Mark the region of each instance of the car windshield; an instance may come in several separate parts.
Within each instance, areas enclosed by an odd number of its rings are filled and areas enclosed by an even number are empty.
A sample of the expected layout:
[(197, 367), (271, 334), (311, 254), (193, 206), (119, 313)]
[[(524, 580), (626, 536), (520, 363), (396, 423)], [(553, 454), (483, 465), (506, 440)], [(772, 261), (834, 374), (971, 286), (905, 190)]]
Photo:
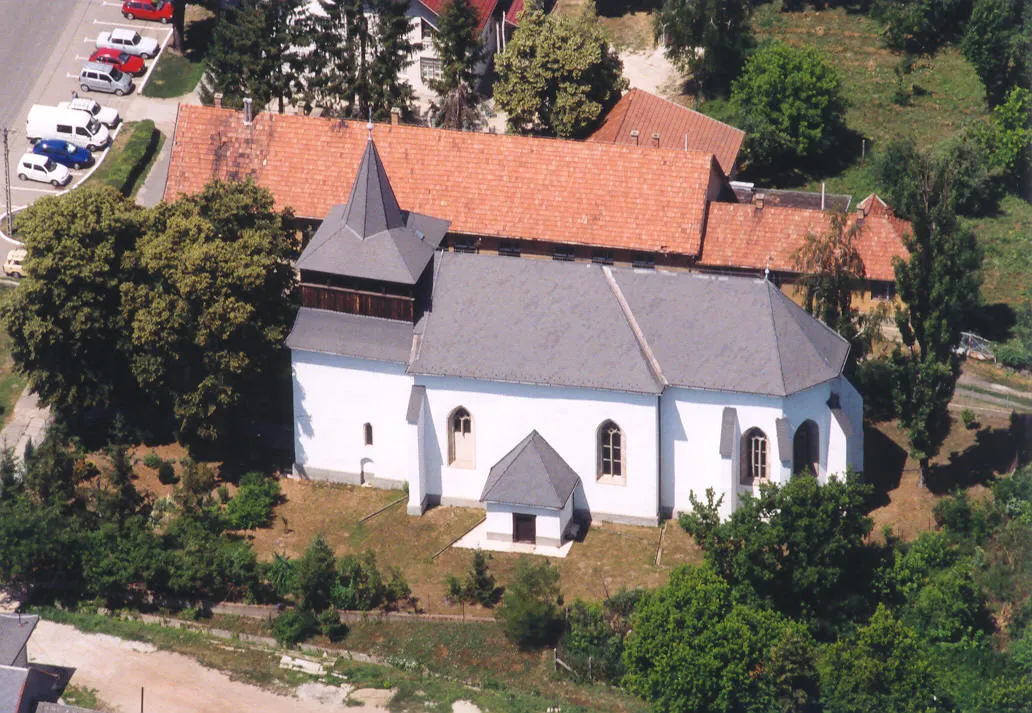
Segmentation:
[(123, 64), (129, 61), (129, 56), (127, 53), (123, 52), (117, 55), (118, 62)]
[(127, 38), (127, 41), (131, 44), (139, 44), (141, 40), (141, 36), (137, 33), (133, 33), (132, 37)]
[(51, 172), (57, 168), (57, 164), (52, 158), (48, 158), (44, 165), (44, 169), (48, 172)]
[(100, 123), (95, 119), (91, 118), (86, 127), (90, 134), (93, 135), (97, 134), (100, 129)]
[(122, 73), (119, 69), (112, 67), (110, 73), (111, 79), (115, 82), (120, 82), (122, 78)]
[(77, 149), (76, 145), (67, 142), (64, 146), (65, 151), (70, 154), (76, 153)]

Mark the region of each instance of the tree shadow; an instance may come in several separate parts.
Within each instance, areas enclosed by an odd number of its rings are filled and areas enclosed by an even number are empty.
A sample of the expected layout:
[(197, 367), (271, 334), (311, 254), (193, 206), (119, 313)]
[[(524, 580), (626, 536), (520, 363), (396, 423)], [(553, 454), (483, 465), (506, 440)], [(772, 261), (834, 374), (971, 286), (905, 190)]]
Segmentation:
[(596, 10), (599, 16), (609, 18), (614, 18), (637, 12), (651, 12), (660, 9), (663, 3), (659, 0), (597, 0), (596, 5)]
[(907, 452), (884, 433), (872, 425), (864, 425), (864, 479), (874, 487), (870, 502), (872, 509), (889, 504), (889, 492), (899, 487), (907, 458)]
[(210, 17), (191, 22), (184, 28), (183, 55), (193, 63), (203, 59), (210, 44), (216, 21), (216, 17)]
[(997, 474), (1009, 471), (1017, 456), (1017, 441), (1013, 426), (1008, 428), (984, 428), (976, 432), (976, 442), (962, 452), (952, 452), (947, 463), (934, 465), (928, 481), (929, 489), (936, 494), (944, 494), (959, 488), (965, 489), (975, 485), (986, 485), (992, 482)]
[(969, 316), (968, 329), (987, 339), (994, 341), (1005, 341), (1010, 338), (1011, 332), (1017, 320), (1017, 316), (1013, 306), (1003, 303), (981, 304), (973, 309)]

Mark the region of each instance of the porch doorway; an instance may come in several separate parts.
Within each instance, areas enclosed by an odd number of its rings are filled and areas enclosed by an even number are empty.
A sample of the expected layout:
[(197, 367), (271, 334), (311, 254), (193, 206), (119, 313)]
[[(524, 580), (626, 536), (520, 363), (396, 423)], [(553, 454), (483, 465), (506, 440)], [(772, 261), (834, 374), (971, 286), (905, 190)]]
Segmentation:
[(536, 544), (536, 516), (514, 513), (513, 516), (513, 541), (519, 543)]

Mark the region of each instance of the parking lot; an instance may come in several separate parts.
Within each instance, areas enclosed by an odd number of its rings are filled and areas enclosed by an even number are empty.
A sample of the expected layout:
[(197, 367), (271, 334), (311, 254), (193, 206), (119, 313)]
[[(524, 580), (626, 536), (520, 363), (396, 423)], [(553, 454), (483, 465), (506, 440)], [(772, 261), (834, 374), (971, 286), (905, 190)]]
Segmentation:
[[(134, 29), (142, 36), (157, 39), (162, 52), (171, 39), (172, 26), (150, 21), (129, 21), (121, 16), (121, 3), (110, 0), (65, 0), (49, 6), (49, 10), (66, 13), (65, 17), (38, 16), (38, 23), (11, 22), (6, 30), (0, 28), (0, 46), (8, 39), (25, 47), (21, 54), (31, 56), (33, 48), (38, 48), (39, 53), (49, 52), (49, 56), (36, 57), (35, 62), (13, 70), (34, 73), (38, 78), (17, 109), (8, 104), (1, 117), (13, 131), (9, 139), (10, 151), (12, 202), (16, 209), (30, 204), (40, 197), (64, 192), (78, 185), (102, 162), (106, 151), (96, 151), (93, 167), (72, 171), (72, 181), (61, 189), (33, 181), (21, 181), (17, 178), (19, 157), (32, 149), (26, 137), (26, 117), (33, 104), (53, 105), (72, 99), (75, 91), (80, 96), (94, 99), (104, 106), (116, 109), (123, 119), (128, 115), (133, 119), (147, 118), (144, 103), (137, 100), (149, 77), (157, 58), (148, 60), (143, 74), (133, 79), (135, 87), (131, 94), (121, 97), (99, 92), (84, 92), (79, 86), (79, 71), (94, 50), (97, 37), (100, 33), (122, 27)], [(0, 87), (0, 105), (5, 99), (17, 101), (21, 92), (14, 88)], [(52, 40), (48, 33), (62, 32), (52, 50), (47, 47)], [(0, 3), (0, 16), (6, 16), (4, 3)], [(25, 14), (19, 9), (11, 12), (12, 17)], [(41, 37), (25, 37), (26, 33), (38, 33)], [(19, 37), (7, 37), (14, 32), (20, 33)], [(132, 110), (135, 102), (140, 111)], [(6, 221), (0, 228), (6, 230)], [(0, 214), (5, 210), (0, 204)]]

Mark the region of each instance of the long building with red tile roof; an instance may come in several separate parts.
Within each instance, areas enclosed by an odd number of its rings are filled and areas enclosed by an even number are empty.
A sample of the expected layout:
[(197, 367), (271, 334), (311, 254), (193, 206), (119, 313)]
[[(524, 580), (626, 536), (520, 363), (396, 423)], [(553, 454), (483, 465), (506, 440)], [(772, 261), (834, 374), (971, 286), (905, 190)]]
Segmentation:
[(638, 89), (630, 89), (607, 114), (601, 126), (589, 137), (588, 141), (634, 145), (644, 147), (703, 151), (714, 154), (725, 175), (731, 176), (745, 135), (743, 131), (668, 100)]
[[(451, 221), (450, 233), (533, 243), (584, 246), (682, 256), (698, 256), (706, 223), (707, 205), (725, 189), (725, 178), (711, 153), (696, 151), (642, 151), (632, 146), (455, 131), (401, 125), (377, 124), (372, 133), (400, 204), (410, 210)], [(242, 113), (230, 109), (182, 105), (179, 111), (165, 196), (196, 193), (211, 179), (252, 179), (272, 192), (278, 208), (289, 207), (301, 218), (321, 221), (335, 204), (345, 203), (369, 135), (364, 123), (333, 119), (259, 113), (251, 124), (244, 124)]]
[[(769, 269), (776, 272), (791, 273), (795, 272), (793, 255), (803, 244), (807, 234), (827, 231), (831, 226), (832, 213), (800, 208), (764, 205), (759, 201), (752, 203), (712, 203), (709, 208), (709, 217), (699, 267), (736, 269), (751, 271)], [(849, 214), (847, 225), (861, 224), (856, 247), (864, 263), (868, 280), (890, 282), (894, 280), (893, 257), (905, 258), (907, 253), (903, 243), (904, 234), (910, 229), (908, 223), (898, 218), (878, 196), (872, 194), (858, 204), (858, 210)]]

